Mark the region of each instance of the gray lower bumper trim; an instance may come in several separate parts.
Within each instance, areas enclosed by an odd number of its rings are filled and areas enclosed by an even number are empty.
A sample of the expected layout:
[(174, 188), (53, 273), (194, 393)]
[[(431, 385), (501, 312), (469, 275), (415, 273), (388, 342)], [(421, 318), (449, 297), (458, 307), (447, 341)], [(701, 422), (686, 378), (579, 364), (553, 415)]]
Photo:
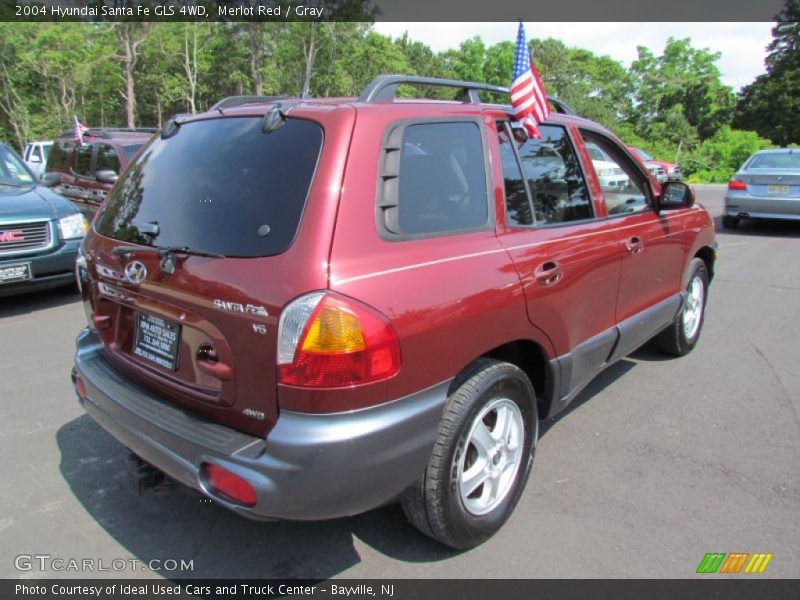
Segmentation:
[[(86, 330), (78, 336), (75, 366), (86, 390), (83, 405), (89, 415), (130, 450), (179, 481), (204, 492), (229, 508), (252, 518), (310, 520), (333, 518), (358, 514), (392, 500), (422, 475), (432, 451), (450, 382), (444, 382), (415, 394), (378, 406), (351, 412), (319, 415), (282, 411), (276, 424), (265, 439), (253, 437), (198, 417), (159, 398), (122, 377), (101, 355), (101, 344), (93, 332)], [(253, 508), (245, 508), (216, 497), (207, 490), (199, 474), (202, 463), (218, 464), (242, 476), (254, 487), (258, 500)]]

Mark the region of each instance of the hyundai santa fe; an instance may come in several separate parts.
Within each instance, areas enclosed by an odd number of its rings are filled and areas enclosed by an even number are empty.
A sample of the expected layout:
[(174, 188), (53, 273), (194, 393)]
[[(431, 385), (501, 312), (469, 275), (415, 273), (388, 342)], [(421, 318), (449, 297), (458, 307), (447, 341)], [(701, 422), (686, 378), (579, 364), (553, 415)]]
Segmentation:
[[(232, 97), (202, 114), (172, 118), (140, 152), (112, 190), (84, 244), (77, 271), (89, 326), (78, 335), (73, 382), (80, 401), (91, 417), (142, 460), (241, 515), (258, 519), (318, 520), (352, 515), (399, 500), (411, 522), (428, 536), (455, 548), (472, 548), (496, 532), (512, 513), (531, 471), (540, 421), (562, 412), (597, 373), (651, 339), (671, 355), (685, 355), (698, 344), (715, 258), (714, 225), (688, 185), (678, 182), (660, 185), (614, 135), (558, 103), (534, 139), (512, 122), (510, 107), (482, 102), (481, 94), (508, 90), (477, 83), (403, 76), (380, 76), (355, 99)], [(586, 147), (596, 147), (627, 176), (627, 185), (605, 191)], [(395, 98), (399, 84), (444, 86), (458, 90), (453, 102)]]

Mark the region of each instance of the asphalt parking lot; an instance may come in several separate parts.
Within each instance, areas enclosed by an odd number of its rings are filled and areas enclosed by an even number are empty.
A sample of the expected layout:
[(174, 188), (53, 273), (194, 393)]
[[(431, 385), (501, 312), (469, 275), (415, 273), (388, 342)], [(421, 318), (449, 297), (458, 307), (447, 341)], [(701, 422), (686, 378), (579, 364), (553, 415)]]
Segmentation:
[(28, 553), (80, 559), (193, 560), (194, 571), (156, 572), (140, 569), (99, 575), (143, 577), (462, 578), (691, 577), (706, 552), (768, 552), (774, 555), (763, 577), (800, 578), (800, 234), (800, 223), (745, 224), (734, 233), (719, 229), (722, 187), (699, 189), (699, 199), (717, 219), (720, 255), (701, 341), (693, 353), (681, 359), (666, 359), (647, 347), (610, 368), (585, 390), (566, 414), (544, 425), (531, 480), (514, 515), (500, 533), (481, 547), (462, 554), (447, 550), (415, 532), (398, 507), (385, 507), (357, 517), (322, 523), (253, 523), (181, 490), (138, 493), (125, 449), (91, 421), (77, 404), (69, 382), (74, 336), (86, 320), (76, 296), (60, 291), (0, 299), (0, 451), (5, 472), (0, 490), (0, 577), (80, 577), (82, 573), (15, 569), (15, 557)]

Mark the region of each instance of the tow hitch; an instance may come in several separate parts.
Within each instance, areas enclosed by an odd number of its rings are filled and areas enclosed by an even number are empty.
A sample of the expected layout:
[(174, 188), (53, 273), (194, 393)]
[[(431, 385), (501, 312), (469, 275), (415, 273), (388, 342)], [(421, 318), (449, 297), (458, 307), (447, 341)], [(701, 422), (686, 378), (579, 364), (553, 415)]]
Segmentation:
[(174, 489), (174, 483), (165, 473), (142, 459), (131, 452), (130, 461), (134, 468), (139, 494), (140, 496), (147, 491), (152, 491), (161, 493), (168, 492)]

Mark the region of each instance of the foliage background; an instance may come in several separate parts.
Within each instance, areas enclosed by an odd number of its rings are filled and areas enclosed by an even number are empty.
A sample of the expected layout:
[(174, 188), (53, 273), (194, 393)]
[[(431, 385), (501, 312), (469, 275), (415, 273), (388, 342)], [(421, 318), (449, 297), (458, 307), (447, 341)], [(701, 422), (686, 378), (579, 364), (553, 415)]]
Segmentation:
[[(71, 126), (73, 114), (90, 126), (158, 126), (172, 114), (202, 111), (224, 96), (240, 94), (354, 96), (377, 74), (397, 73), (456, 78), (508, 86), (514, 51), (512, 39), (487, 47), (478, 36), (464, 41), (458, 48), (439, 53), (405, 36), (393, 40), (374, 31), (365, 12), (364, 22), (298, 23), (0, 23), (0, 139), (17, 149), (32, 139), (52, 139)], [(629, 144), (641, 146), (656, 158), (678, 163), (692, 181), (725, 182), (751, 153), (766, 146), (800, 144), (800, 0), (788, 0), (774, 29), (765, 73), (736, 94), (721, 82), (716, 53), (693, 47), (690, 39), (670, 39), (659, 55), (639, 46), (638, 59), (628, 68), (607, 56), (598, 56), (585, 49), (568, 47), (557, 39), (530, 39), (529, 45), (548, 92), (566, 102), (580, 114), (607, 126)], [(426, 97), (443, 97), (446, 91), (421, 90)]]

